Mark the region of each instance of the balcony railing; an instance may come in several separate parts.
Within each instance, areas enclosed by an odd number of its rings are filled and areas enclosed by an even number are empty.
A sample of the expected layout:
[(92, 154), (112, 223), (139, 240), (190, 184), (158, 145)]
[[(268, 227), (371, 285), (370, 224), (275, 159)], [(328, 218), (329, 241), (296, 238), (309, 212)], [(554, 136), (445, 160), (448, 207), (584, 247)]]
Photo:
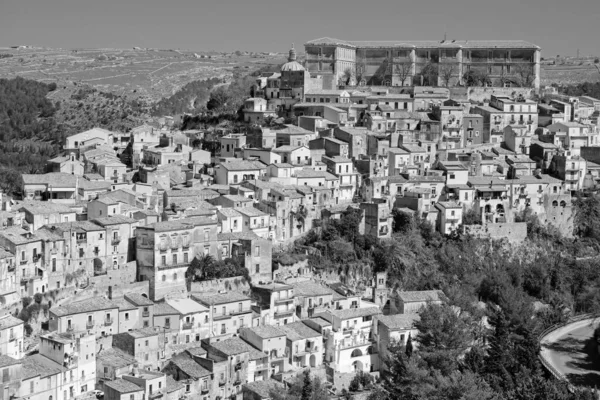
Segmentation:
[(94, 326), (94, 321), (87, 321), (86, 324), (86, 328), (89, 329), (93, 328)]
[(23, 259), (21, 260), (20, 261), (20, 265), (23, 265), (28, 263), (30, 261), (27, 259)]
[(77, 245), (78, 244), (86, 243), (87, 241), (87, 239), (85, 238), (77, 238), (76, 241)]
[(121, 237), (117, 236), (118, 237), (113, 237), (111, 241), (111, 245), (118, 245), (121, 241)]
[(224, 381), (220, 381), (219, 380), (218, 385), (221, 387), (226, 385), (226, 381), (222, 380)]
[(201, 388), (201, 394), (204, 395), (208, 394), (210, 390), (209, 389), (208, 387), (205, 387)]
[(165, 329), (170, 329), (170, 323), (165, 323), (164, 326)]
[(163, 397), (163, 393), (161, 392), (152, 392), (154, 393), (150, 393), (148, 396), (149, 399), (155, 399)]
[(15, 341), (16, 339), (17, 338), (13, 335), (10, 335), (9, 340), (9, 342)]
[(242, 363), (240, 362), (236, 364), (235, 363), (234, 370), (237, 371), (242, 369)]
[(104, 324), (105, 326), (109, 326), (113, 324), (113, 319), (106, 319), (104, 322)]
[(193, 323), (191, 322), (184, 322), (182, 325), (182, 329), (192, 329), (193, 327)]
[(280, 304), (292, 302), (294, 301), (294, 298), (292, 297), (288, 298), (280, 299), (275, 299), (274, 302), (276, 304)]
[(142, 311), (142, 317), (149, 317), (150, 314), (149, 311)]

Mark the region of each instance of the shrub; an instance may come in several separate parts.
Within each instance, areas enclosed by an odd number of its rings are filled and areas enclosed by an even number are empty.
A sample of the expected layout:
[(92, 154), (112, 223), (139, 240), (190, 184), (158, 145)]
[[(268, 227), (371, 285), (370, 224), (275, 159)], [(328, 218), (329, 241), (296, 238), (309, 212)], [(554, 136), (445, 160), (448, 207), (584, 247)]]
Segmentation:
[(32, 302), (32, 301), (31, 297), (24, 297), (23, 299), (22, 297), (22, 301), (23, 307), (24, 309), (28, 307)]
[(37, 293), (34, 295), (34, 299), (35, 303), (39, 304), (41, 303), (43, 299), (43, 295), (41, 293)]
[(25, 333), (28, 337), (29, 336), (32, 334), (33, 330), (32, 326), (28, 323), (25, 323), (24, 326)]
[(360, 388), (360, 378), (358, 374), (354, 376), (350, 383), (348, 388), (350, 392), (355, 392), (359, 390)]

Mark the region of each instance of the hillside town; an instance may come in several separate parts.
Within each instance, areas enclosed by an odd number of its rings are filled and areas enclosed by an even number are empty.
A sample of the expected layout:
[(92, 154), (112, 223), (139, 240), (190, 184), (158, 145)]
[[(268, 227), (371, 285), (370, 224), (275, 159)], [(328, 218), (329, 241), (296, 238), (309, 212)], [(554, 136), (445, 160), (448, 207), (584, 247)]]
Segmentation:
[[(349, 213), (359, 214), (358, 233), (384, 240), (392, 238), (397, 213), (422, 219), (442, 235), (469, 235), (481, 239), (518, 243), (527, 237), (527, 215), (536, 215), (541, 224), (572, 237), (574, 226), (573, 202), (577, 193), (597, 191), (600, 180), (600, 100), (585, 96), (566, 96), (540, 86), (540, 47), (523, 41), (480, 41), (358, 42), (321, 38), (305, 43), (305, 61), (300, 63), (293, 45), (280, 72), (258, 75), (241, 110), (247, 128), (243, 133), (224, 129), (180, 131), (181, 116), (166, 116), (123, 133), (96, 128), (67, 137), (62, 154), (49, 160), (44, 173), (22, 174), (20, 193), (0, 193), (0, 357), (4, 388), (0, 400), (133, 400), (154, 399), (251, 400), (268, 399), (307, 368), (324, 382), (332, 397), (352, 390), (355, 375), (380, 375), (390, 343), (409, 345), (418, 334), (415, 324), (425, 306), (448, 302), (442, 290), (409, 291), (389, 285), (387, 272), (373, 272), (360, 282), (316, 269), (308, 260), (323, 249), (295, 244), (298, 239), (320, 232)], [(423, 72), (431, 61), (440, 67), (434, 75)], [(471, 73), (481, 81), (466, 82)]]

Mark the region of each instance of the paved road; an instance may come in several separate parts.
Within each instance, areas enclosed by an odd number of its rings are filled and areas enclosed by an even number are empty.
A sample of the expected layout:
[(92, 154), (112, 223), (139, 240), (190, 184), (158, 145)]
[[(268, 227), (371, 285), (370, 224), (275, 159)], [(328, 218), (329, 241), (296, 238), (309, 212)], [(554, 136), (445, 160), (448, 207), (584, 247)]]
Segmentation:
[(579, 386), (600, 387), (600, 357), (597, 349), (597, 345), (592, 338), (594, 329), (600, 324), (600, 320), (588, 320), (573, 323), (557, 330), (544, 337), (542, 341), (542, 356), (552, 364), (554, 368), (573, 384)]

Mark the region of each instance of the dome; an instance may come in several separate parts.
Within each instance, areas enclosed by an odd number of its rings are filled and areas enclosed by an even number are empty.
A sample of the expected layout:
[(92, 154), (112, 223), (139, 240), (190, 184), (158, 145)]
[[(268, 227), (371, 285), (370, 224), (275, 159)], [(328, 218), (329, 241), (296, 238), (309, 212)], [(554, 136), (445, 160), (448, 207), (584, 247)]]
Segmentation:
[(288, 62), (284, 64), (281, 68), (281, 72), (294, 71), (304, 71), (305, 69), (301, 64), (296, 61), (296, 54), (293, 43), (292, 46), (289, 52)]

